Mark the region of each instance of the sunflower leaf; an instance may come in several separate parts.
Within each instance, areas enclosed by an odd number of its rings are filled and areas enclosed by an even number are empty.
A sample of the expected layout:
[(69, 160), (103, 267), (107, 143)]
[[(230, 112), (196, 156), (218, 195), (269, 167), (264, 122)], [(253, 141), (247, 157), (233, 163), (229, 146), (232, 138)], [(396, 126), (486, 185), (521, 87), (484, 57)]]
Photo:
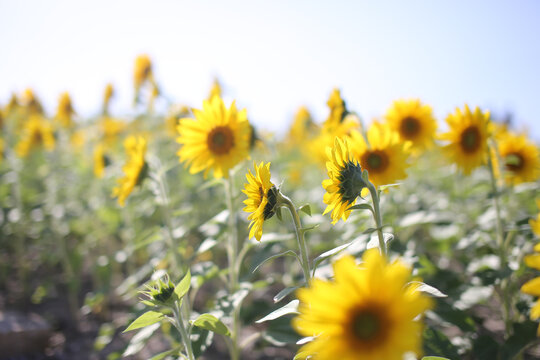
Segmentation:
[(130, 331), (145, 327), (156, 323), (162, 320), (165, 316), (163, 313), (154, 311), (147, 311), (135, 320), (123, 331), (124, 333)]
[(441, 291), (434, 287), (419, 281), (413, 281), (409, 282), (409, 285), (415, 286), (415, 290), (423, 292), (428, 294), (434, 297), (438, 297), (443, 298), (441, 297), (445, 297), (449, 296), (445, 294), (441, 292)]
[(300, 260), (297, 254), (292, 250), (287, 250), (287, 251), (277, 254), (271, 256), (267, 258), (262, 261), (254, 268), (253, 273), (257, 271), (259, 267), (269, 261), (277, 258), (283, 256), (295, 256), (300, 262)]
[(274, 303), (278, 303), (288, 295), (300, 287), (296, 286), (293, 286), (295, 287), (287, 287), (282, 290), (276, 295), (275, 295), (273, 299)]
[(174, 291), (180, 300), (189, 290), (191, 282), (191, 273), (189, 269), (187, 273), (184, 277), (178, 284), (175, 288)]
[(311, 208), (309, 204), (304, 204), (306, 205), (302, 205), (298, 210), (299, 211), (301, 211), (310, 216), (312, 216)]
[(260, 323), (271, 320), (274, 320), (288, 314), (299, 314), (298, 310), (299, 300), (294, 299), (296, 300), (293, 300), (287, 304), (281, 307), (262, 318), (254, 322), (259, 323)]
[(231, 335), (230, 331), (224, 323), (213, 315), (208, 313), (204, 313), (206, 314), (201, 314), (198, 318), (193, 321), (193, 325), (216, 333), (222, 335), (227, 336)]

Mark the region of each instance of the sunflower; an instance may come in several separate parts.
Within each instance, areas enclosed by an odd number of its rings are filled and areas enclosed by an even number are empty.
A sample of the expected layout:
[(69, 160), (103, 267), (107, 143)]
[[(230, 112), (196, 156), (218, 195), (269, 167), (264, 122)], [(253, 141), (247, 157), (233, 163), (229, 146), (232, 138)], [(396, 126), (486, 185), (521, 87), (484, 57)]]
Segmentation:
[(470, 174), (473, 169), (486, 163), (487, 159), (487, 143), (488, 133), (487, 128), (489, 120), (489, 112), (483, 113), (477, 106), (473, 113), (466, 104), (463, 112), (457, 107), (455, 113), (448, 115), (446, 121), (450, 127), (450, 131), (440, 135), (440, 139), (449, 141), (450, 143), (442, 148), (445, 153), (465, 174)]
[(312, 137), (316, 130), (317, 130), (317, 126), (314, 122), (312, 117), (308, 109), (304, 105), (298, 109), (295, 115), (294, 120), (289, 130), (287, 137), (287, 142), (292, 145), (296, 145), (303, 144), (307, 140)]
[(337, 359), (344, 360), (383, 359), (387, 360), (402, 359), (405, 352), (414, 352), (419, 355), (421, 350), (422, 323), (414, 319), (432, 307), (432, 301), (408, 283), (412, 271), (399, 260), (389, 264), (376, 248), (364, 252), (363, 263), (359, 268), (352, 256), (346, 256), (334, 262), (334, 282), (314, 279), (308, 288), (302, 288), (296, 292), (300, 301), (299, 316), (293, 319), (292, 327), (303, 336), (316, 336), (314, 340), (302, 347), (299, 352), (311, 356), (315, 360)]
[(42, 147), (50, 151), (54, 149), (55, 145), (55, 140), (52, 125), (40, 115), (31, 115), (29, 119), (24, 123), (21, 138), (17, 144), (15, 150), (19, 156), (24, 157), (34, 148), (38, 147)]
[(270, 180), (270, 163), (265, 164), (262, 162), (258, 165), (254, 164), (255, 175), (250, 170), (246, 176), (248, 183), (244, 184), (244, 189), (241, 191), (249, 197), (244, 201), (245, 206), (244, 211), (250, 213), (247, 219), (251, 221), (249, 227), (250, 229), (249, 238), (255, 237), (259, 241), (262, 235), (262, 229), (264, 221), (270, 218), (274, 215), (274, 208), (276, 204), (275, 186)]
[(23, 92), (23, 93), (21, 97), (21, 103), (22, 105), (30, 115), (41, 114), (43, 114), (43, 108), (40, 101), (39, 100), (35, 95), (32, 89), (28, 88)]
[(94, 167), (93, 166), (94, 174), (95, 176), (99, 178), (103, 178), (106, 166), (109, 164), (109, 160), (107, 156), (105, 154), (105, 148), (104, 144), (100, 143), (95, 146), (93, 153)]
[[(397, 133), (391, 130), (388, 124), (382, 124), (378, 122), (374, 122), (369, 128), (367, 132), (367, 143), (360, 132), (353, 130), (351, 133), (350, 148), (363, 169), (368, 171), (370, 181), (376, 187), (391, 184), (408, 176), (405, 171), (409, 164), (407, 163), (408, 155), (408, 144), (400, 141)], [(367, 194), (367, 189), (364, 189), (363, 196)]]
[[(529, 222), (532, 231), (535, 235), (540, 237), (540, 212), (536, 217), (535, 219), (530, 219)], [(536, 199), (536, 204), (538, 209), (540, 209), (540, 199)]]
[(99, 125), (101, 134), (104, 141), (109, 145), (115, 141), (118, 136), (127, 128), (127, 124), (123, 121), (119, 120), (106, 116), (101, 118)]
[[(529, 182), (536, 181), (540, 176), (540, 156), (537, 147), (527, 139), (525, 135), (517, 135), (509, 132), (504, 135), (498, 135), (498, 148), (501, 161), (504, 167), (505, 179), (507, 183), (514, 185), (525, 182)], [(496, 163), (495, 168), (498, 174), (499, 167)], [(497, 155), (492, 158), (497, 160)]]
[(348, 113), (345, 102), (341, 96), (340, 89), (334, 88), (327, 102), (327, 106), (329, 107), (330, 113), (328, 117), (323, 125), (325, 127), (331, 127), (329, 128), (335, 127), (343, 121), (345, 117)]
[(135, 60), (135, 64), (133, 76), (134, 84), (137, 93), (143, 84), (148, 80), (153, 81), (152, 64), (151, 60), (149, 56), (145, 54), (138, 56)]
[(423, 104), (417, 99), (413, 100), (396, 100), (386, 114), (386, 118), (391, 129), (398, 133), (401, 141), (410, 141), (412, 145), (411, 149), (416, 152), (421, 151), (432, 146), (434, 142), (434, 139), (437, 126), (437, 122), (433, 116), (431, 107)]
[(145, 157), (147, 143), (143, 137), (130, 136), (125, 140), (124, 145), (128, 158), (126, 163), (122, 169), (124, 173), (124, 177), (118, 180), (118, 186), (114, 188), (112, 196), (118, 198), (118, 201), (121, 206), (125, 206), (125, 201), (135, 186), (140, 185), (145, 178), (148, 167), (144, 157)]
[(331, 211), (332, 223), (334, 224), (340, 219), (346, 220), (350, 214), (351, 210), (347, 210), (355, 201), (358, 196), (360, 196), (362, 189), (367, 186), (362, 178), (362, 171), (358, 162), (351, 153), (346, 139), (341, 139), (336, 137), (333, 148), (327, 147), (327, 152), (328, 160), (326, 164), (329, 179), (323, 180), (322, 185), (326, 192), (324, 195), (323, 200), (327, 206), (323, 215)]
[[(531, 295), (536, 296), (540, 296), (540, 277), (536, 277), (523, 284), (521, 288), (521, 292)], [(540, 271), (540, 243), (534, 246), (535, 254), (528, 255), (524, 257), (524, 261), (527, 266), (535, 269)], [(530, 317), (531, 320), (537, 320), (540, 316), (540, 300), (537, 300), (531, 310)], [(540, 324), (537, 330), (537, 336), (540, 336)]]
[(103, 98), (103, 105), (102, 114), (106, 116), (109, 112), (109, 106), (111, 98), (114, 96), (114, 88), (112, 84), (108, 83), (105, 88)]
[(349, 137), (352, 131), (360, 128), (359, 122), (353, 117), (346, 117), (343, 121), (335, 124), (335, 126), (330, 126), (325, 123), (322, 128), (320, 134), (313, 138), (304, 149), (306, 157), (310, 159), (314, 159), (322, 165), (326, 164), (327, 159), (326, 148), (334, 146), (334, 140), (336, 137), (345, 138)]
[(180, 162), (185, 162), (186, 167), (190, 166), (190, 173), (197, 173), (204, 170), (205, 178), (211, 169), (215, 178), (228, 177), (230, 169), (241, 161), (248, 157), (251, 130), (245, 110), (237, 112), (234, 101), (228, 110), (220, 97), (215, 96), (210, 100), (203, 101), (203, 110), (192, 109), (196, 119), (186, 118), (180, 120), (182, 124), (177, 127), (179, 134), (177, 141), (182, 146), (178, 152)]
[(207, 99), (210, 100), (215, 96), (221, 97), (222, 95), (222, 89), (219, 80), (216, 78), (214, 78), (209, 94)]
[(56, 119), (61, 126), (68, 128), (73, 126), (72, 116), (75, 114), (70, 96), (68, 92), (65, 92), (60, 95), (56, 115)]

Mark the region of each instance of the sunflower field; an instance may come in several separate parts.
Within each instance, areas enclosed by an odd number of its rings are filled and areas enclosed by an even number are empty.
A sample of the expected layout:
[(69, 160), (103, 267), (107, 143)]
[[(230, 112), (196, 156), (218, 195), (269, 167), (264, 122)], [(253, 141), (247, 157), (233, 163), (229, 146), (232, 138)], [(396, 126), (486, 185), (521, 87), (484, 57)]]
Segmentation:
[[(217, 79), (199, 104), (170, 104), (167, 115), (155, 111), (154, 102), (162, 97), (150, 57), (143, 55), (136, 58), (132, 77), (138, 116), (127, 118), (109, 111), (116, 94), (112, 84), (103, 89), (101, 115), (81, 120), (68, 93), (60, 94), (56, 114), (46, 114), (37, 95), (30, 89), (13, 96), (0, 112), (0, 354), (9, 359), (311, 359), (315, 360), (340, 359), (540, 359), (539, 325), (540, 297), (540, 157), (537, 145), (523, 132), (471, 103), (449, 110), (445, 119), (436, 119), (430, 106), (418, 99), (397, 99), (373, 121), (367, 121), (348, 105), (339, 89), (329, 89), (327, 118), (314, 120), (307, 108), (300, 106), (285, 136), (277, 136), (249, 123), (249, 112), (227, 99)], [(22, 317), (39, 316), (48, 326), (43, 333), (1, 325), (12, 311)]]

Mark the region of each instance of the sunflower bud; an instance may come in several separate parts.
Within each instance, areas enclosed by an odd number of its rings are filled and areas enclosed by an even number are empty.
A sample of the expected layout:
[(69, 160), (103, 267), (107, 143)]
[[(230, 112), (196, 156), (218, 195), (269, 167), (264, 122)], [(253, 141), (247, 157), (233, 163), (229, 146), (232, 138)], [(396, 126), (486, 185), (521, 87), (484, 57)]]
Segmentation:
[(142, 291), (140, 292), (148, 298), (142, 301), (145, 304), (151, 306), (169, 306), (173, 305), (175, 301), (179, 300), (177, 295), (175, 293), (175, 286), (170, 280), (167, 275), (164, 282), (161, 278), (152, 286), (146, 285), (148, 291)]

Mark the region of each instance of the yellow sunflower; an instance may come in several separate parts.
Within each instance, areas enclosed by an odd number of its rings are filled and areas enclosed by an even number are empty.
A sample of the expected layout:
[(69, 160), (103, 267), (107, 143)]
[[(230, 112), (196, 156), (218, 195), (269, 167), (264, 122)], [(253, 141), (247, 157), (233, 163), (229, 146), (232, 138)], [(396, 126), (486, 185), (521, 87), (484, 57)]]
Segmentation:
[(138, 56), (135, 61), (134, 73), (133, 74), (134, 86), (137, 93), (143, 84), (148, 80), (153, 81), (152, 64), (151, 60), (149, 56), (145, 54)]
[(310, 140), (304, 148), (305, 156), (309, 159), (314, 159), (320, 164), (324, 166), (327, 160), (326, 148), (334, 146), (334, 140), (336, 137), (343, 138), (349, 137), (353, 130), (359, 129), (360, 123), (353, 117), (346, 117), (342, 122), (338, 123), (334, 126), (330, 126), (323, 124), (320, 134)]
[(65, 92), (60, 95), (56, 114), (55, 118), (58, 123), (63, 127), (68, 128), (73, 126), (73, 122), (72, 118), (75, 113), (70, 96), (68, 92)]
[[(499, 135), (497, 143), (500, 158), (504, 169), (505, 179), (507, 183), (514, 185), (521, 183), (536, 181), (540, 176), (540, 157), (537, 146), (528, 140), (525, 135), (517, 135), (509, 132), (504, 135)], [(498, 174), (499, 167), (496, 161), (495, 168)], [(495, 155), (492, 159), (498, 159)]]
[(140, 185), (145, 178), (148, 166), (145, 160), (145, 156), (147, 143), (143, 137), (130, 136), (125, 140), (124, 145), (128, 158), (125, 165), (122, 169), (125, 176), (118, 180), (118, 186), (114, 188), (112, 196), (118, 198), (118, 202), (121, 206), (125, 206), (125, 201), (129, 195), (133, 190), (135, 186)]
[[(540, 277), (536, 277), (523, 284), (521, 288), (521, 292), (531, 295), (536, 296), (540, 296)], [(528, 255), (524, 257), (524, 261), (527, 266), (535, 269), (540, 271), (540, 243), (536, 244), (534, 248), (535, 254)], [(530, 317), (531, 320), (537, 320), (540, 316), (540, 300), (537, 300), (531, 310)], [(540, 336), (540, 324), (537, 330), (537, 336)]]
[[(391, 184), (407, 177), (406, 170), (408, 166), (408, 144), (400, 141), (397, 133), (391, 130), (388, 124), (382, 124), (374, 121), (367, 131), (367, 142), (360, 132), (353, 130), (350, 135), (350, 148), (363, 169), (368, 171), (370, 181), (376, 187)], [(364, 188), (363, 196), (367, 194), (368, 190)]]
[(100, 131), (103, 139), (108, 145), (112, 144), (121, 133), (127, 128), (127, 124), (123, 121), (119, 120), (106, 116), (101, 118), (99, 125)]
[(416, 290), (416, 286), (408, 285), (411, 275), (411, 270), (398, 260), (388, 264), (385, 258), (374, 248), (364, 253), (362, 266), (358, 266), (352, 256), (345, 256), (334, 263), (334, 281), (327, 281), (316, 279), (312, 281), (309, 288), (302, 288), (296, 292), (300, 301), (299, 314), (293, 321), (292, 325), (298, 333), (306, 337), (315, 336), (316, 338), (302, 347), (299, 352), (311, 356), (315, 360), (371, 360), (375, 359), (394, 360), (401, 360), (405, 352), (421, 353), (422, 323), (414, 319), (432, 307), (432, 300)]
[(386, 118), (392, 130), (396, 131), (399, 135), (401, 141), (410, 141), (412, 145), (411, 149), (416, 152), (421, 151), (432, 146), (434, 142), (434, 139), (437, 126), (437, 122), (433, 116), (431, 107), (422, 103), (417, 99), (412, 100), (396, 100), (386, 114)]
[(289, 130), (287, 137), (287, 142), (292, 145), (298, 145), (302, 144), (307, 140), (312, 137), (317, 129), (317, 125), (315, 124), (309, 111), (304, 105), (297, 110), (294, 120)]
[(210, 100), (203, 101), (203, 110), (192, 109), (196, 119), (186, 118), (180, 120), (182, 124), (177, 127), (179, 134), (177, 142), (182, 145), (178, 153), (180, 162), (185, 162), (186, 167), (190, 166), (190, 173), (194, 174), (204, 170), (205, 178), (211, 169), (215, 178), (228, 177), (230, 169), (240, 162), (248, 157), (251, 130), (245, 110), (237, 111), (234, 101), (228, 110), (220, 97), (215, 96)]
[(219, 80), (216, 78), (214, 78), (213, 83), (211, 88), (207, 99), (210, 100), (215, 96), (220, 97), (222, 96), (222, 89)]
[(43, 108), (40, 101), (38, 99), (31, 88), (27, 88), (23, 93), (21, 97), (21, 103), (22, 105), (30, 115), (39, 114), (43, 114)]
[[(529, 221), (529, 225), (530, 225), (533, 232), (536, 236), (540, 237), (540, 212), (536, 217), (535, 219), (530, 219)], [(540, 209), (540, 199), (536, 199), (536, 204), (538, 209)]]
[(473, 169), (486, 163), (487, 159), (487, 144), (488, 132), (487, 128), (489, 120), (489, 112), (483, 113), (477, 106), (473, 113), (466, 104), (463, 112), (459, 107), (454, 113), (447, 116), (446, 121), (450, 127), (450, 131), (440, 135), (440, 139), (449, 141), (450, 143), (444, 146), (443, 150), (448, 157), (462, 170), (464, 174), (470, 174)]
[(55, 146), (55, 140), (52, 125), (40, 115), (31, 115), (29, 119), (24, 123), (21, 138), (17, 144), (15, 150), (18, 155), (24, 157), (28, 155), (31, 150), (38, 147), (42, 147), (49, 151), (53, 150)]
[(254, 164), (255, 175), (250, 170), (246, 176), (248, 183), (244, 184), (244, 189), (241, 191), (249, 197), (244, 201), (245, 206), (243, 210), (250, 214), (247, 219), (251, 221), (249, 226), (250, 230), (249, 235), (250, 238), (254, 237), (260, 241), (262, 234), (262, 229), (264, 221), (270, 218), (274, 215), (274, 208), (276, 204), (276, 196), (274, 190), (274, 185), (270, 180), (270, 163), (265, 164), (262, 162), (258, 165)]
[(358, 196), (360, 196), (362, 190), (366, 185), (361, 175), (362, 171), (358, 162), (351, 153), (346, 139), (341, 139), (336, 137), (333, 148), (326, 148), (328, 159), (326, 165), (329, 179), (325, 179), (321, 184), (326, 191), (323, 198), (324, 203), (327, 205), (323, 215), (331, 211), (332, 223), (334, 224), (340, 219), (346, 220), (350, 214), (351, 210), (347, 210), (355, 201)]
[(344, 119), (348, 112), (346, 106), (345, 102), (341, 96), (340, 90), (338, 88), (334, 88), (327, 102), (327, 106), (329, 107), (330, 113), (323, 126), (332, 128), (338, 126)]
[(103, 178), (105, 171), (106, 166), (110, 163), (109, 162), (108, 158), (105, 154), (105, 148), (104, 144), (100, 143), (95, 146), (93, 153), (94, 167), (93, 166), (94, 174), (97, 178)]
[(109, 106), (111, 98), (114, 96), (114, 88), (112, 84), (108, 83), (105, 88), (103, 98), (103, 107), (102, 111), (103, 115), (107, 115), (109, 112)]

